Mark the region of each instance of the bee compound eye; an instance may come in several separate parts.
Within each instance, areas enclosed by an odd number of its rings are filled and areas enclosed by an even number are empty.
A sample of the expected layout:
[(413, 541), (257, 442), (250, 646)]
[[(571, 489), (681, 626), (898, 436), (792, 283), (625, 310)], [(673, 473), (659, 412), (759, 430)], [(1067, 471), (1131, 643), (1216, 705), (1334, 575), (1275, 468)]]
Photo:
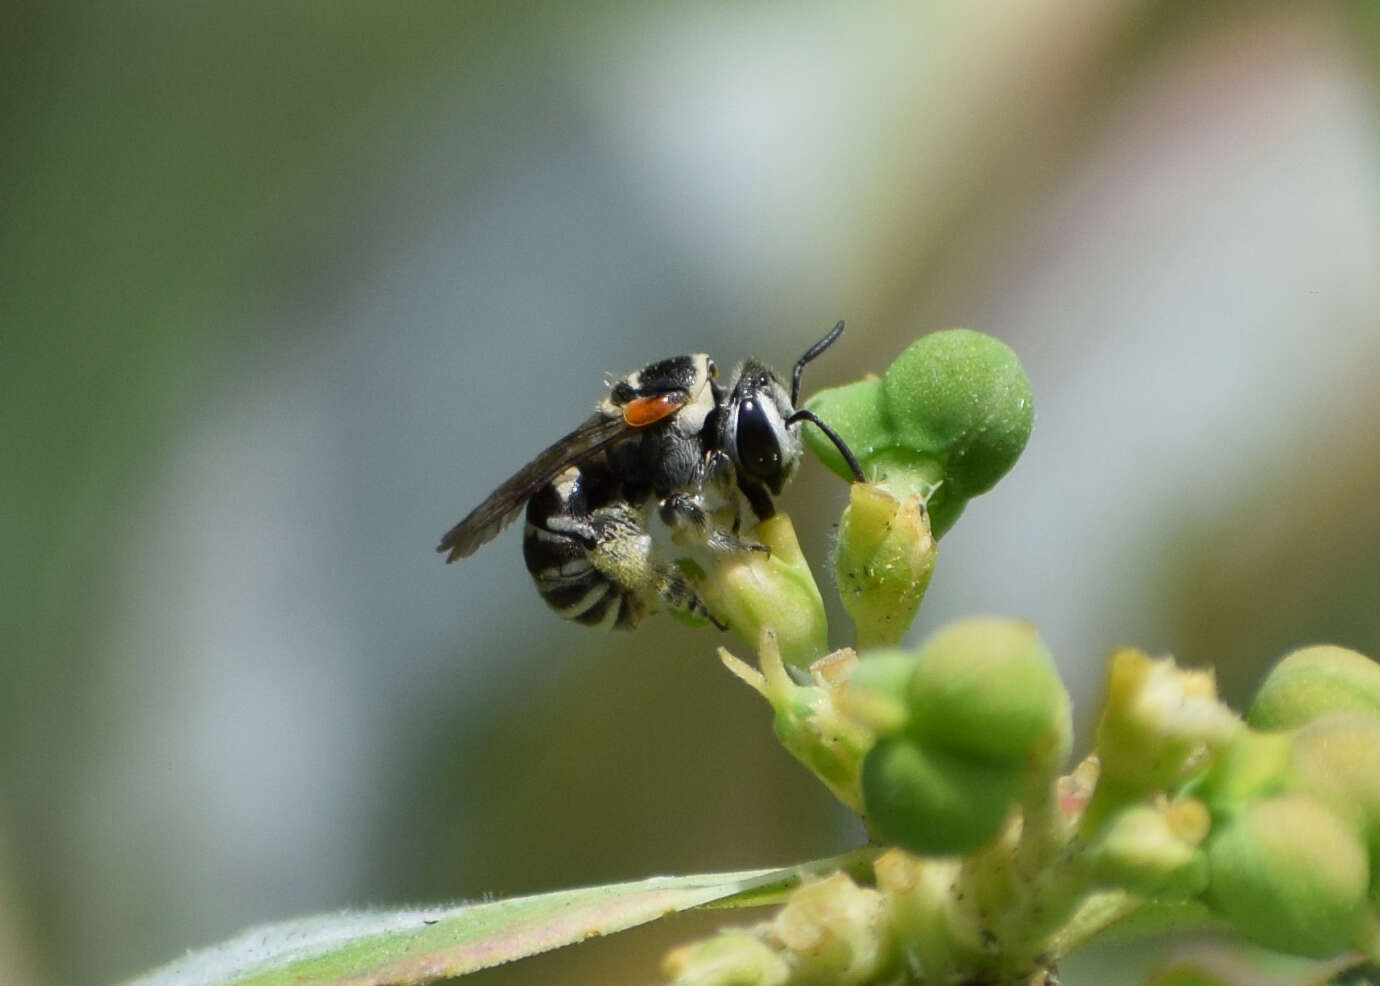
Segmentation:
[(781, 467), (781, 452), (779, 440), (765, 407), (756, 399), (749, 399), (742, 402), (738, 411), (736, 433), (736, 445), (740, 464), (751, 474), (762, 480), (771, 481), (779, 475)]

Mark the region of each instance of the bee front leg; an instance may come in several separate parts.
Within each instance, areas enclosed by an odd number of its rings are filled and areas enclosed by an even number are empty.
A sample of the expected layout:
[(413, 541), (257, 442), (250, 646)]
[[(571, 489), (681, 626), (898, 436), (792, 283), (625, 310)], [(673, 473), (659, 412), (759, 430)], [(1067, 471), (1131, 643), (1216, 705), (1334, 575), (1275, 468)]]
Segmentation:
[[(771, 552), (767, 546), (739, 534), (741, 515), (738, 505), (737, 472), (729, 456), (720, 449), (705, 454), (699, 463), (695, 475), (694, 492), (673, 492), (658, 502), (659, 515), (679, 544), (688, 541), (722, 552), (749, 551)], [(724, 505), (711, 513), (704, 506), (707, 497)]]

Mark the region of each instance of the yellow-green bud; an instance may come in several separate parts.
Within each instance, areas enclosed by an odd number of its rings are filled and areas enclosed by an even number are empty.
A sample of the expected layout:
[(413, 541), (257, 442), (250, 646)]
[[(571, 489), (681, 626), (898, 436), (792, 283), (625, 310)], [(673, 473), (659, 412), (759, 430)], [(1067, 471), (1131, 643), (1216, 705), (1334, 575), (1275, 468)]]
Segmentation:
[(1207, 858), (1199, 846), (1210, 828), (1210, 816), (1204, 803), (1192, 799), (1160, 806), (1134, 805), (1116, 815), (1089, 848), (1086, 859), (1096, 879), (1102, 884), (1143, 896), (1163, 900), (1188, 898), (1201, 892), (1208, 884)]
[(930, 579), (935, 559), (935, 544), (920, 497), (913, 493), (899, 498), (884, 488), (854, 482), (848, 506), (841, 517), (834, 561), (835, 576), (844, 608), (855, 623), (858, 647), (897, 645), (913, 620)]
[(772, 630), (786, 663), (804, 668), (828, 651), (828, 628), (822, 598), (811, 571), (803, 555), (789, 517), (781, 512), (760, 523), (753, 533), (771, 552), (745, 551), (720, 553), (709, 575), (697, 586), (712, 612), (750, 645), (756, 646), (763, 630)]
[(728, 669), (764, 697), (773, 709), (773, 731), (786, 749), (817, 776), (848, 807), (861, 814), (863, 810), (859, 776), (863, 757), (872, 746), (876, 736), (866, 723), (853, 717), (838, 699), (858, 658), (850, 649), (839, 650), (812, 664), (810, 670), (811, 684), (798, 684), (785, 667), (774, 637), (764, 630), (758, 648), (760, 670), (754, 669), (720, 647), (719, 656)]
[(1096, 749), (1101, 761), (1101, 787), (1109, 785), (1132, 793), (1161, 789), (1180, 777), (1191, 754), (1205, 744), (1222, 746), (1246, 728), (1232, 712), (1217, 701), (1212, 672), (1179, 669), (1170, 658), (1153, 659), (1141, 652), (1127, 647), (1114, 654), (1109, 669), (1107, 697), (1096, 733)]
[(1249, 804), (1239, 813), (1216, 826), (1207, 845), (1210, 875), (1205, 901), (1242, 934), (1273, 950), (1314, 957), (1332, 956), (1351, 946), (1362, 931), (1367, 914), (1368, 863), (1366, 851), (1350, 828), (1318, 800), (1303, 794), (1287, 794)]
[(1380, 718), (1380, 664), (1353, 650), (1331, 645), (1318, 645), (1295, 650), (1280, 660), (1271, 671), (1257, 693), (1248, 715), (1249, 724), (1258, 729), (1288, 729), (1334, 712), (1357, 712)]
[(940, 749), (927, 748), (903, 735), (879, 740), (862, 762), (862, 792), (869, 825), (882, 842), (897, 845), (921, 855), (958, 854), (977, 848), (996, 835), (1026, 783), (1021, 767), (984, 762)]
[(883, 898), (879, 891), (859, 887), (845, 874), (837, 873), (828, 878), (804, 885), (795, 890), (771, 924), (771, 935), (792, 954), (795, 980), (804, 983), (834, 983), (840, 986), (875, 982), (892, 962), (895, 951), (890, 944)]
[(663, 959), (662, 970), (678, 986), (783, 986), (790, 980), (790, 967), (786, 960), (768, 944), (750, 932), (733, 930), (675, 949)]
[(1063, 762), (1071, 743), (1069, 700), (1050, 655), (1031, 623), (1007, 619), (979, 618), (958, 622), (936, 632), (923, 645), (907, 691), (911, 718), (908, 734), (930, 748), (941, 748), (992, 764), (1034, 768), (1041, 773), (1051, 772)]

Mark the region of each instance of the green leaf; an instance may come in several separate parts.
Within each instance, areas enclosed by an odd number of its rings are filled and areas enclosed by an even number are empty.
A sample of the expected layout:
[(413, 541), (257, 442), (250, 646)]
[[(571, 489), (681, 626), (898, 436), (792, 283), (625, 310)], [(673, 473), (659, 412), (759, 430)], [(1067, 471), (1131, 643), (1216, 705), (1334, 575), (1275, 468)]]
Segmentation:
[(253, 928), (220, 945), (188, 955), (126, 984), (132, 986), (295, 986), (368, 986), (420, 984), (457, 976), (644, 924), (680, 911), (705, 906), (757, 906), (772, 903), (806, 877), (819, 876), (866, 862), (874, 853), (866, 850), (790, 867), (682, 877), (665, 877), (460, 906), (327, 914)]

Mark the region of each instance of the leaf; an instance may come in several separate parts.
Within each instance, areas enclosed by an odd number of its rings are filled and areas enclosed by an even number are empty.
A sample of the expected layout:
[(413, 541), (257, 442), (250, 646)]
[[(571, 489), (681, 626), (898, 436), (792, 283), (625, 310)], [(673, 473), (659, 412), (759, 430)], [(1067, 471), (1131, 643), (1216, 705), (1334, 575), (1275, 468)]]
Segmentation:
[(684, 877), (665, 877), (460, 906), (327, 914), (252, 928), (223, 944), (188, 955), (129, 983), (125, 986), (378, 986), (408, 986), (461, 975), (584, 940), (625, 930), (684, 910), (705, 906), (759, 906), (776, 901), (803, 879), (863, 865), (875, 854), (870, 849), (790, 867)]

